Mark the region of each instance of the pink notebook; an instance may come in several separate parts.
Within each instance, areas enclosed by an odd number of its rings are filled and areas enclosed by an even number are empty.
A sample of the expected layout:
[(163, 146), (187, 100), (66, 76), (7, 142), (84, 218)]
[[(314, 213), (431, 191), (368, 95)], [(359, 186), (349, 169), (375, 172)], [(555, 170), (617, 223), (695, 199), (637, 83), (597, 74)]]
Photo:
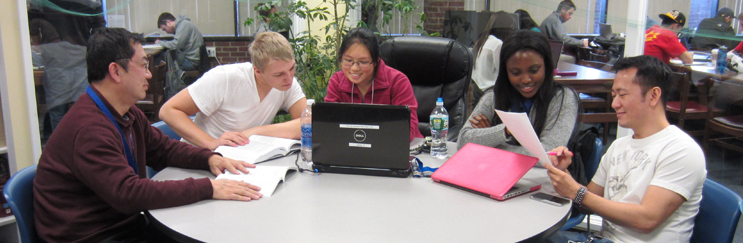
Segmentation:
[(485, 194), (497, 200), (503, 200), (526, 193), (540, 189), (541, 185), (528, 180), (521, 180), (524, 175), (538, 162), (537, 158), (477, 144), (468, 143), (455, 154), (444, 164), (433, 173), (431, 177), (434, 181), (449, 184), (480, 193)]

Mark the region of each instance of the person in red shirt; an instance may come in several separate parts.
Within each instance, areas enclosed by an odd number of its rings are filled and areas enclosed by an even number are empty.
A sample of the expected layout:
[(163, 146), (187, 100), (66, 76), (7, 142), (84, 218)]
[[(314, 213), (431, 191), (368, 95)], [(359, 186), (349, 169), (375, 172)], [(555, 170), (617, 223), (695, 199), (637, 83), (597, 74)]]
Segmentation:
[(684, 64), (691, 64), (693, 60), (692, 54), (680, 43), (676, 33), (682, 29), (686, 21), (685, 17), (681, 12), (674, 10), (665, 14), (660, 14), (659, 16), (662, 20), (661, 26), (656, 25), (646, 30), (645, 41), (644, 55), (648, 55), (656, 57), (664, 62), (668, 64), (671, 58), (679, 58)]
[(417, 137), (423, 137), (418, 127), (417, 109), (418, 105), (410, 82), (406, 75), (395, 69), (386, 65), (380, 56), (379, 46), (376, 35), (367, 28), (359, 27), (349, 31), (339, 49), (338, 61), (340, 62), (342, 70), (335, 73), (329, 80), (325, 102), (361, 103), (370, 104), (403, 105), (410, 107), (410, 141)]

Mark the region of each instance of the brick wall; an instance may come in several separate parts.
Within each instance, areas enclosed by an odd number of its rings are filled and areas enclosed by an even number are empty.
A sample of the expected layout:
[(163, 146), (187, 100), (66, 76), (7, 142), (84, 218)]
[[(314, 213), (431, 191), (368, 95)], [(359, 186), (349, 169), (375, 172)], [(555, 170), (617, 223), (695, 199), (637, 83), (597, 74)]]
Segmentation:
[[(234, 63), (249, 62), (250, 58), (248, 54), (248, 47), (251, 42), (250, 40), (219, 41), (212, 41), (206, 40), (205, 42), (207, 47), (216, 47), (217, 58), (210, 57), (210, 61), (213, 67), (222, 64), (229, 64)], [(219, 62), (216, 62), (218, 58)]]
[(424, 12), (427, 18), (424, 24), (424, 28), (427, 32), (432, 33), (436, 32), (443, 33), (443, 27), (445, 16), (446, 10), (464, 10), (464, 0), (424, 0)]

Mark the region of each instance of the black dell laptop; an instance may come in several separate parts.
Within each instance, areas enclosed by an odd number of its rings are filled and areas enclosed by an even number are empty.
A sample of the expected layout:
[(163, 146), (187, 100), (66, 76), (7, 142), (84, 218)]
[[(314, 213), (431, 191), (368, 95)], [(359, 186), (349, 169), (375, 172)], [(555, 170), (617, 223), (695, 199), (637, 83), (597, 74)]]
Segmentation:
[(313, 150), (312, 157), (315, 169), (319, 172), (341, 173), (401, 177), (406, 177), (410, 174), (409, 149), (410, 109), (404, 106), (365, 104), (333, 103), (324, 103), (320, 102), (314, 104), (312, 108), (312, 128)]

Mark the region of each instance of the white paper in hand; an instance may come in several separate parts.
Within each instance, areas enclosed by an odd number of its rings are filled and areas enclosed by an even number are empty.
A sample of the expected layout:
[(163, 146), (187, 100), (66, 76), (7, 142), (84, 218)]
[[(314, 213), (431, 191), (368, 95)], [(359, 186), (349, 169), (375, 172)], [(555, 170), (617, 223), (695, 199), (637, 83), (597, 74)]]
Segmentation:
[(500, 111), (496, 109), (496, 113), (503, 122), (510, 132), (519, 142), (519, 143), (540, 160), (540, 164), (544, 167), (551, 163), (547, 154), (535, 132), (526, 113)]

